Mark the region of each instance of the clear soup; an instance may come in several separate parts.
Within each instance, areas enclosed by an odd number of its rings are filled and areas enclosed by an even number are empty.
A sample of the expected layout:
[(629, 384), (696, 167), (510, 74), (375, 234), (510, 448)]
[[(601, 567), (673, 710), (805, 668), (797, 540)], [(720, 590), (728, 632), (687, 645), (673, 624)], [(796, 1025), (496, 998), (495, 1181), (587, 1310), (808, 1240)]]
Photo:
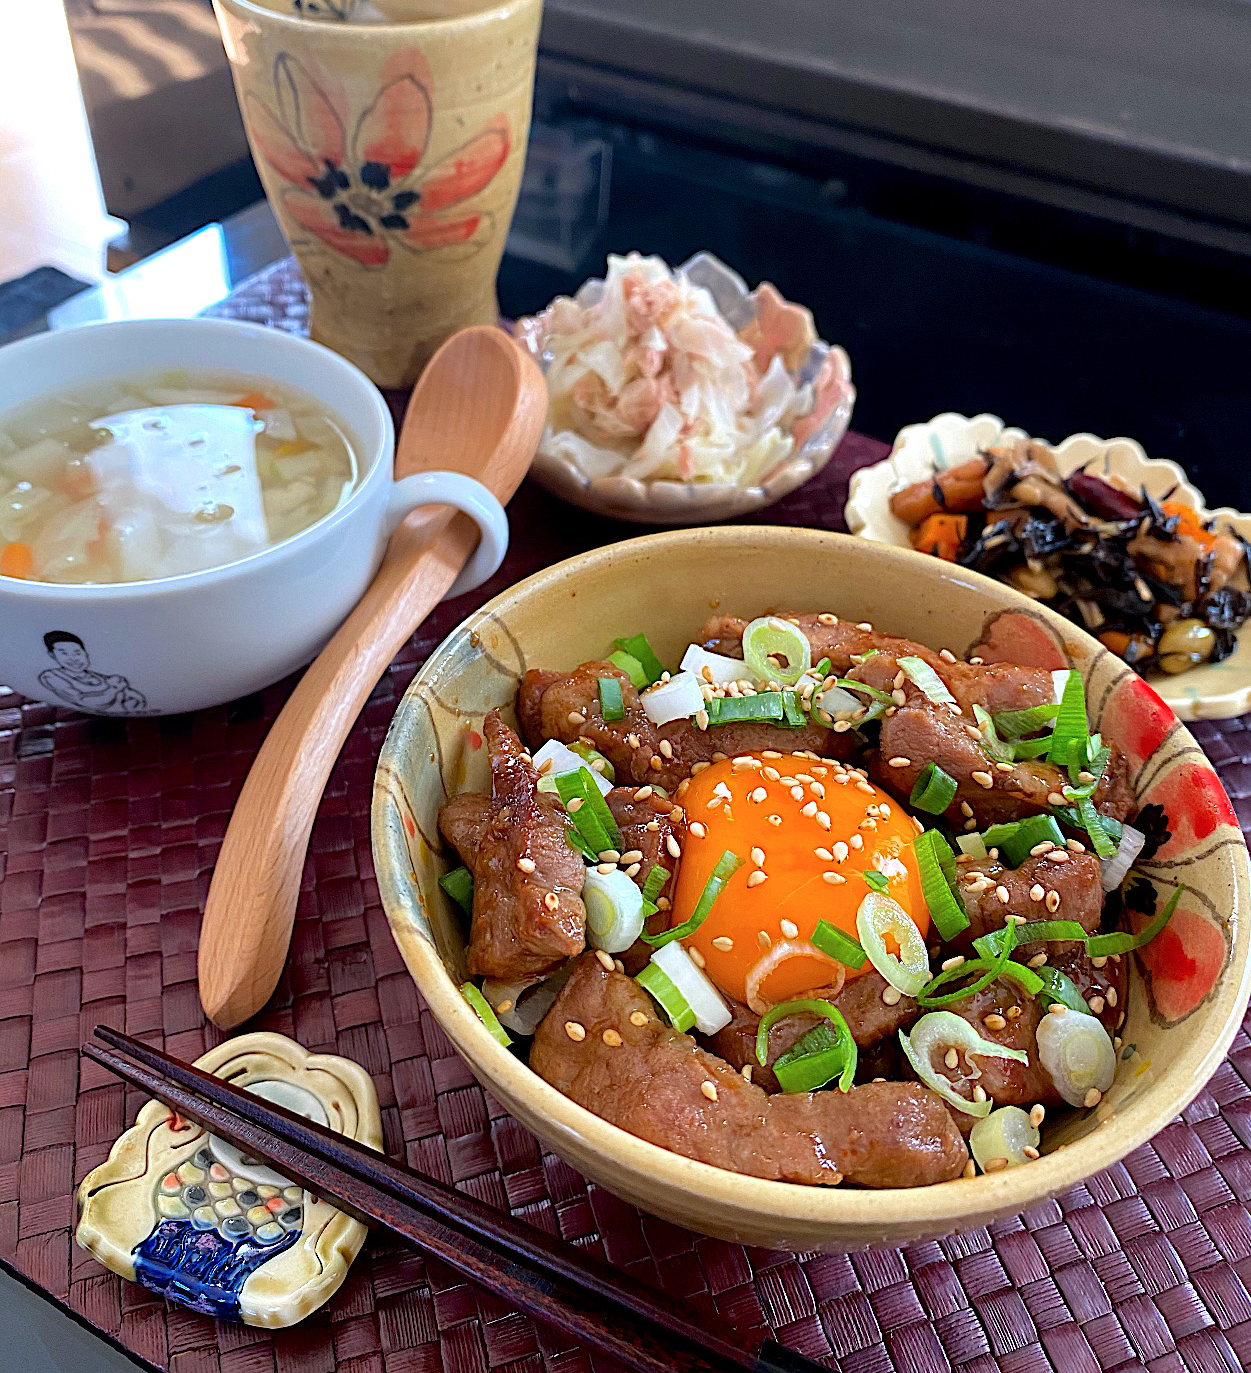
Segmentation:
[(0, 576), (67, 584), (134, 582), (189, 573), (229, 563), (287, 539), (327, 515), (350, 495), (360, 476), (358, 457), (341, 423), (314, 398), (289, 386), (231, 373), (197, 370), (156, 372), (78, 387), (72, 393), (45, 397), (0, 414)]

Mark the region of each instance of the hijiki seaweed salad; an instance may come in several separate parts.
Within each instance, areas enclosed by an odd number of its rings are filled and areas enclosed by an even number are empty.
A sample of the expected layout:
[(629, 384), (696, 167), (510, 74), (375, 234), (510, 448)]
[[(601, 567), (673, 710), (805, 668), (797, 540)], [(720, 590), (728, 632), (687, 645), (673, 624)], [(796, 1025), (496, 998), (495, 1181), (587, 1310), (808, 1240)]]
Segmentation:
[(1157, 503), (1144, 488), (1135, 491), (1114, 474), (1102, 476), (1081, 469), (1062, 479), (1048, 445), (1023, 439), (985, 452), (894, 493), (890, 500), (891, 513), (910, 526), (913, 547), (998, 578), (1074, 620), (1141, 673), (1177, 674), (1204, 663), (1221, 661), (1235, 650), (1235, 632), (1251, 615), (1251, 585), (1246, 544), (1233, 527), (1220, 528), (1217, 519), (1202, 520), (1190, 505), (1166, 498)]
[(495, 1037), (571, 1099), (629, 1132), (682, 1155), (745, 1174), (799, 1183), (916, 1186), (1027, 1164), (1040, 1156), (1040, 1126), (1048, 1110), (1095, 1107), (1114, 1081), (1126, 1011), (1128, 954), (1158, 936), (1174, 911), (1181, 888), (1156, 912), (1152, 884), (1138, 879), (1121, 894), (1147, 838), (1130, 823), (1135, 801), (1117, 745), (1089, 731), (1081, 675), (957, 657), (826, 613), (712, 618), (671, 673), (642, 634), (617, 640), (612, 653), (567, 672), (529, 670), (520, 685), (516, 711), (527, 746), (496, 710), (485, 716), (492, 793), (451, 796), (438, 817), (442, 834), (463, 860), (440, 884), (470, 918), (466, 998)]

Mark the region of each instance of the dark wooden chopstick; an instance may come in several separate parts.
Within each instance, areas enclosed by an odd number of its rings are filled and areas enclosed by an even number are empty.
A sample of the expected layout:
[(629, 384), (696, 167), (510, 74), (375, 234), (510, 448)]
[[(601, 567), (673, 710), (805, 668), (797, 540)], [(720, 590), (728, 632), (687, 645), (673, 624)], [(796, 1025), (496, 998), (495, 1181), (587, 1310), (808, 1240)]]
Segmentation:
[(531, 1226), (371, 1150), (108, 1027), (97, 1026), (94, 1035), (111, 1049), (85, 1044), (83, 1054), (193, 1120), (364, 1221), (386, 1226), (514, 1306), (642, 1373), (708, 1373), (714, 1369), (741, 1369), (759, 1373), (810, 1373), (820, 1366), (772, 1341), (749, 1335), (751, 1350), (736, 1347), (708, 1330), (696, 1327), (670, 1298)]

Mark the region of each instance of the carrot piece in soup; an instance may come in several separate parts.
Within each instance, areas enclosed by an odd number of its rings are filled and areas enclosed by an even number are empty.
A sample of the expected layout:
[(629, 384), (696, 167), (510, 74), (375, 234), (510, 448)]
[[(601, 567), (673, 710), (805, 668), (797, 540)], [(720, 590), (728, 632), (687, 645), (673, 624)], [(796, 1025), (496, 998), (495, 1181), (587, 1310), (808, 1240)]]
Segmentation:
[(232, 403), (235, 407), (251, 409), (253, 412), (277, 408), (278, 403), (262, 393), (256, 392), (249, 392)]
[(0, 549), (0, 575), (22, 579), (28, 578), (33, 566), (33, 554), (31, 548), (23, 542), (9, 542)]
[(956, 561), (960, 547), (967, 534), (968, 518), (962, 514), (934, 513), (926, 518), (914, 535), (914, 546), (920, 551), (933, 554), (947, 561)]

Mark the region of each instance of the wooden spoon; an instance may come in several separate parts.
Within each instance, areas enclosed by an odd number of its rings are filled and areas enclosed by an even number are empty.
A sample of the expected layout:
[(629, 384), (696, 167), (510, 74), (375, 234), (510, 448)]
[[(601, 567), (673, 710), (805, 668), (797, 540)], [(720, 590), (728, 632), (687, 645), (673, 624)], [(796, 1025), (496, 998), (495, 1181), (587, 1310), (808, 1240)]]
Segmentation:
[[(392, 534), (382, 566), (362, 599), (305, 674), (272, 727), (253, 764), (232, 815), (212, 879), (200, 935), (198, 967), (200, 998), (206, 1014), (223, 1029), (232, 1029), (258, 1012), (276, 987), (286, 959), (310, 832), (326, 781), (359, 712), (393, 657), (449, 589), (477, 543), (478, 527), (467, 517), (444, 506), (416, 510)], [(394, 473), (399, 479), (424, 470), (454, 470), (475, 477), (506, 504), (525, 475), (541, 434), (547, 407), (546, 385), (537, 364), (501, 330), (484, 326), (466, 329), (448, 340), (429, 363), (410, 399), (397, 447)]]

